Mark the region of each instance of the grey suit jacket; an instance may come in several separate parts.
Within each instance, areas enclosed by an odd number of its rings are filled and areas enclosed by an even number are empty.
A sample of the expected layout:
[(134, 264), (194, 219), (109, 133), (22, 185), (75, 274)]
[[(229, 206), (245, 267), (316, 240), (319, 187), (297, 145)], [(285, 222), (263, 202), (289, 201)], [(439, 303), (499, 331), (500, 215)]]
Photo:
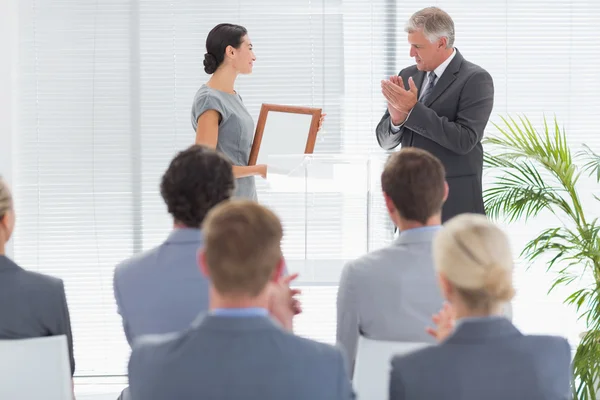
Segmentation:
[(431, 325), (431, 317), (441, 309), (443, 300), (435, 274), (432, 253), (432, 243), (434, 235), (442, 227), (428, 227), (402, 232), (390, 246), (375, 251), (347, 264), (343, 270), (337, 297), (337, 342), (345, 351), (349, 366), (349, 371), (353, 371), (359, 334), (373, 339), (412, 342), (434, 343), (434, 339), (425, 332), (426, 327)]
[[(482, 68), (464, 59), (457, 48), (457, 53), (435, 85), (431, 94), (424, 103), (418, 102), (398, 133), (391, 133), (389, 113), (386, 111), (376, 129), (377, 140), (383, 149), (392, 150), (400, 144), (404, 147), (417, 147), (428, 151), (440, 159), (446, 169), (450, 195), (444, 205), (442, 216), (443, 221), (462, 213), (485, 213), (482, 195), (483, 150), (481, 141), (493, 107), (494, 95), (493, 80), (489, 73)], [(404, 69), (399, 73), (408, 89), (408, 78), (412, 77), (420, 91), (427, 73), (418, 70), (415, 65)]]
[(198, 320), (186, 331), (161, 337), (141, 337), (134, 345), (129, 365), (129, 376), (130, 392), (133, 400), (185, 400), (208, 399), (230, 400), (245, 399), (278, 400), (345, 400), (354, 398), (341, 351), (329, 345), (305, 339), (284, 331), (268, 318), (260, 316), (228, 317), (210, 315)]
[(421, 350), (411, 354), (393, 358), (390, 385), (390, 400), (444, 399), (449, 400), (562, 400), (571, 398), (571, 353), (569, 343), (563, 338), (547, 336), (529, 336), (521, 334), (509, 321), (503, 318), (463, 321), (451, 336), (439, 345)]
[(19, 339), (63, 335), (67, 338), (72, 375), (75, 370), (75, 362), (73, 354), (73, 341), (69, 314), (63, 281), (57, 278), (25, 270), (20, 267), (4, 255), (0, 255), (0, 339)]
[(113, 282), (115, 299), (122, 319), (126, 336), (130, 345), (137, 336), (148, 334), (158, 334), (180, 331), (188, 327), (200, 313), (208, 310), (208, 300), (209, 282), (200, 271), (197, 260), (198, 251), (202, 245), (201, 230), (189, 229), (175, 229), (161, 245), (146, 252), (137, 255), (123, 262), (116, 267)]

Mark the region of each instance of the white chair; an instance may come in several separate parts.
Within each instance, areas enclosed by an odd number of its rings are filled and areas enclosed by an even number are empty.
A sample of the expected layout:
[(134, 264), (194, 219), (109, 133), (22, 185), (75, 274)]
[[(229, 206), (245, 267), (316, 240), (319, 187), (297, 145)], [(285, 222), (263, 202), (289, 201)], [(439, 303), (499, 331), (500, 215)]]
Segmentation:
[(428, 346), (426, 343), (417, 343), (382, 341), (369, 339), (361, 336), (358, 343), (356, 360), (353, 377), (353, 386), (358, 400), (387, 400), (389, 396), (389, 380), (391, 368), (391, 359), (396, 355), (401, 355), (409, 353)]
[(0, 340), (0, 399), (39, 400), (73, 400), (72, 383), (67, 340), (65, 335), (58, 336), (11, 340)]

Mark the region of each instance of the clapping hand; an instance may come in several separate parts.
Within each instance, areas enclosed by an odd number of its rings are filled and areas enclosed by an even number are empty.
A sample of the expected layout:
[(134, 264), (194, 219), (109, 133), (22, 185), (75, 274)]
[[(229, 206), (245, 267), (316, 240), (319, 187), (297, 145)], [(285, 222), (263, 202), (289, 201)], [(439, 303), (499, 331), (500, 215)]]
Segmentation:
[(406, 90), (402, 77), (398, 76), (393, 76), (388, 80), (381, 81), (382, 93), (388, 102), (388, 109), (394, 125), (399, 125), (406, 119), (408, 114), (417, 102), (418, 100), (418, 90), (411, 76), (408, 81), (410, 89)]
[(440, 342), (446, 339), (454, 329), (455, 323), (455, 315), (454, 311), (452, 307), (449, 303), (445, 303), (442, 309), (436, 314), (432, 316), (432, 320), (435, 324), (435, 328), (428, 327), (425, 331), (432, 336), (439, 342)]
[(302, 292), (298, 289), (291, 289), (289, 286), (291, 281), (297, 278), (298, 273), (280, 278), (275, 282), (271, 282), (270, 285), (269, 310), (272, 317), (276, 319), (285, 329), (292, 330), (293, 326), (292, 321), (294, 316), (302, 312), (300, 301), (295, 297)]

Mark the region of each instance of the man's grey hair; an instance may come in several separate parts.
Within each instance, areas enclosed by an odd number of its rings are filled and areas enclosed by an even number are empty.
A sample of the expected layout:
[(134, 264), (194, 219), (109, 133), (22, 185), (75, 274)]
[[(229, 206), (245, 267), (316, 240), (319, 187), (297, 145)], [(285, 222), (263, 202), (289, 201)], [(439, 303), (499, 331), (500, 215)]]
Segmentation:
[(406, 25), (405, 30), (408, 34), (420, 30), (422, 30), (427, 39), (432, 43), (444, 37), (447, 37), (447, 48), (453, 48), (455, 36), (454, 24), (452, 19), (449, 14), (437, 7), (428, 7), (414, 13), (408, 21)]

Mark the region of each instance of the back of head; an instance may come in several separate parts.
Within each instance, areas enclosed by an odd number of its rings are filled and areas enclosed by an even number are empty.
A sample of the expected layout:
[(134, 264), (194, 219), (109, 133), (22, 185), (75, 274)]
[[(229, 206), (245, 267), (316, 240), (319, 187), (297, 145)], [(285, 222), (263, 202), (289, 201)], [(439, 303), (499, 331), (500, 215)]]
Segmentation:
[(212, 284), (221, 295), (257, 297), (264, 289), (273, 276), (282, 260), (281, 243), (283, 232), (280, 220), (273, 212), (255, 202), (244, 200), (231, 200), (216, 207), (209, 213), (203, 226), (205, 260)]
[(12, 195), (8, 186), (5, 180), (0, 175), (0, 219), (2, 219), (8, 212), (12, 210), (13, 206), (13, 202)]
[(417, 148), (409, 147), (394, 153), (389, 157), (381, 177), (382, 190), (390, 198), (399, 214), (404, 220), (416, 221), (425, 224), (431, 217), (440, 213), (446, 196), (445, 175), (445, 170), (441, 162), (434, 156), (428, 152)]
[(476, 214), (463, 214), (450, 219), (436, 235), (433, 252), (436, 269), (457, 289), (462, 298), (471, 309), (489, 310), (495, 305), (509, 301), (514, 295), (512, 279), (513, 261), (511, 247), (507, 236), (502, 230), (482, 215)]
[(9, 240), (13, 232), (15, 220), (12, 194), (6, 181), (0, 176), (0, 247), (3, 249), (4, 244)]
[(228, 46), (238, 49), (242, 43), (245, 35), (247, 35), (247, 31), (245, 27), (238, 25), (227, 23), (223, 23), (214, 27), (209, 33), (206, 40), (206, 52), (204, 59), (204, 66), (206, 74), (213, 74), (223, 62), (225, 57), (225, 52)]
[(161, 181), (160, 190), (169, 212), (177, 223), (193, 228), (199, 228), (209, 210), (219, 203), (230, 198), (235, 187), (232, 165), (225, 157), (213, 150), (201, 145), (193, 145), (187, 149), (178, 153), (171, 162)]
[(431, 43), (433, 43), (443, 37), (447, 37), (447, 48), (453, 48), (455, 37), (455, 30), (453, 21), (449, 14), (437, 7), (428, 7), (414, 13), (407, 22), (405, 30), (408, 34), (416, 31), (421, 30)]

